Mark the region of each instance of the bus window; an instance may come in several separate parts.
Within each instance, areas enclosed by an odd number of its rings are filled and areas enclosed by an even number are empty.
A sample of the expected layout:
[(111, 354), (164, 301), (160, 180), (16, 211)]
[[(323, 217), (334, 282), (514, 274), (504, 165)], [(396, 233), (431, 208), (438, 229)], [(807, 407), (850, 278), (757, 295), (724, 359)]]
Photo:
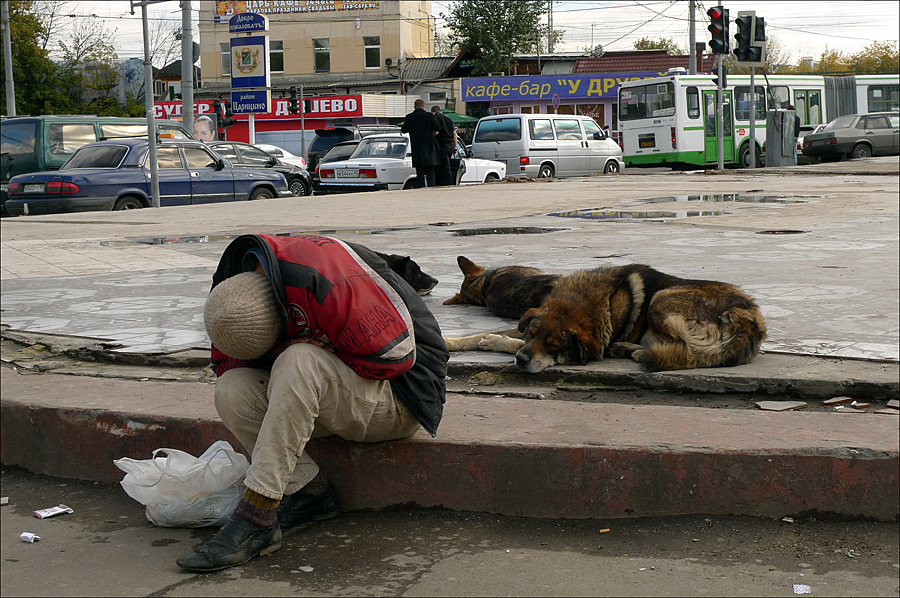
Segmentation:
[(692, 119), (696, 119), (700, 117), (699, 92), (697, 87), (690, 87), (686, 89), (686, 97), (687, 101), (686, 104), (688, 117)]
[[(750, 121), (752, 97), (749, 86), (737, 86), (734, 88), (735, 108), (735, 120)], [(756, 94), (756, 111), (755, 120), (762, 121), (766, 119), (765, 98), (765, 88), (762, 86), (755, 86)]]
[(900, 86), (896, 85), (870, 85), (867, 90), (867, 104), (868, 112), (896, 111), (900, 106)]
[(620, 110), (619, 117), (622, 121), (675, 115), (674, 92), (674, 84), (670, 82), (627, 88), (620, 91)]
[(767, 105), (769, 110), (774, 109), (786, 109), (791, 103), (791, 96), (789, 88), (786, 86), (769, 86), (766, 93), (767, 99)]

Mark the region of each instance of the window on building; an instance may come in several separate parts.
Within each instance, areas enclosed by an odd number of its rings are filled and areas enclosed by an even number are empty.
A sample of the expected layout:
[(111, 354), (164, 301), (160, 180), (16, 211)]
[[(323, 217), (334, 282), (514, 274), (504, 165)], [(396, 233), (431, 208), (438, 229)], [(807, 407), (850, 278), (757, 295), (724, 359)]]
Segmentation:
[(284, 73), (284, 54), (283, 41), (270, 40), (269, 47), (270, 73)]
[(329, 39), (325, 38), (323, 39), (313, 39), (314, 63), (314, 70), (317, 72), (330, 72), (330, 46)]
[(446, 101), (447, 97), (446, 92), (429, 92), (429, 102), (441, 102)]
[(230, 47), (230, 43), (220, 43), (221, 67), (223, 77), (231, 75), (231, 66)]
[(886, 85), (876, 86), (872, 85), (867, 88), (867, 100), (868, 112), (895, 111), (900, 107), (900, 86), (896, 85)]
[(365, 68), (381, 68), (381, 57), (380, 36), (364, 36), (363, 39), (364, 48)]

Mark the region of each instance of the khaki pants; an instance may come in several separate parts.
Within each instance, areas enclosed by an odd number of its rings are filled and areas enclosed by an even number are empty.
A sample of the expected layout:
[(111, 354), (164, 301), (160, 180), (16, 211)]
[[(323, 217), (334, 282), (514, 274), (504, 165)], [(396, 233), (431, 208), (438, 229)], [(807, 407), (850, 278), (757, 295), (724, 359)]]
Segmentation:
[(231, 369), (217, 379), (215, 390), (215, 405), (221, 419), (251, 455), (251, 463), (244, 482), (247, 488), (275, 500), (298, 491), (318, 474), (319, 467), (304, 451), (309, 438), (333, 435), (359, 442), (377, 442), (409, 437), (420, 425), (394, 396), (389, 382), (362, 378), (336, 356), (325, 349), (306, 343), (290, 345), (276, 360), (271, 371), (247, 368)]

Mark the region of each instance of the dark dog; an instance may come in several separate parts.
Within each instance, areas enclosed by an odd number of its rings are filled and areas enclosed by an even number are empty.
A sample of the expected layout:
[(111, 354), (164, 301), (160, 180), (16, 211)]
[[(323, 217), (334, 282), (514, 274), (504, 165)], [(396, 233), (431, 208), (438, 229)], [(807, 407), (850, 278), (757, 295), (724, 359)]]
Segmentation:
[(562, 276), (549, 274), (536, 268), (517, 266), (490, 268), (479, 266), (463, 256), (458, 256), (457, 262), (464, 275), (464, 280), (458, 293), (443, 303), (444, 305), (461, 304), (484, 305), (493, 315), (518, 320), (529, 309), (539, 306)]
[(576, 272), (559, 281), (540, 307), (530, 309), (520, 320), (518, 328), (525, 336), (524, 344), (516, 355), (517, 366), (534, 374), (556, 364), (583, 364), (606, 355), (634, 359), (652, 371), (740, 365), (749, 362), (756, 354), (767, 333), (763, 318), (753, 299), (737, 286), (722, 282), (684, 279), (664, 274), (643, 264)]
[(421, 295), (426, 295), (440, 282), (435, 278), (422, 271), (419, 265), (408, 256), (403, 256), (395, 254), (387, 254), (376, 252), (379, 256), (387, 262), (392, 270), (400, 276)]

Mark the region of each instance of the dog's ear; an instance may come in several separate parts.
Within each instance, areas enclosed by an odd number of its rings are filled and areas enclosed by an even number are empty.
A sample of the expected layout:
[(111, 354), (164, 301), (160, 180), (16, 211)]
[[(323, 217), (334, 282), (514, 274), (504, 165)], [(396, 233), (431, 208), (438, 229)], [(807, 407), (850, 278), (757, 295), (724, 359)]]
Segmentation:
[(466, 302), (461, 294), (457, 293), (452, 297), (444, 301), (443, 305), (465, 304)]
[(412, 261), (410, 256), (404, 256), (397, 260), (396, 264), (397, 268), (402, 267)]
[(458, 256), (457, 262), (461, 270), (467, 279), (469, 276), (478, 276), (484, 272), (484, 268), (480, 267), (470, 260), (463, 256)]
[(522, 316), (519, 322), (517, 327), (519, 332), (524, 333), (528, 327), (532, 319), (536, 316), (539, 311), (539, 308), (531, 308)]

